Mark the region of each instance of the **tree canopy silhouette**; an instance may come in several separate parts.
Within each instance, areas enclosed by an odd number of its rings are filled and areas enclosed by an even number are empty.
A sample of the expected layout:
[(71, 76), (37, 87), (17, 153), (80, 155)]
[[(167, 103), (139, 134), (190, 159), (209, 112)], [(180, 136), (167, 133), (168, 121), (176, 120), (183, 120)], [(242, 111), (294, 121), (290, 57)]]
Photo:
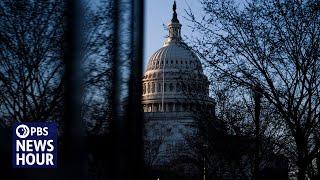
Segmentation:
[(253, 1), (243, 2), (240, 6), (237, 1), (229, 0), (214, 1), (210, 0), (204, 0), (202, 3), (205, 14), (199, 21), (191, 11), (189, 11), (189, 20), (193, 22), (194, 30), (199, 33), (193, 43), (194, 47), (205, 61), (214, 76), (223, 84), (241, 88), (252, 89), (257, 86), (261, 87), (259, 93), (261, 97), (267, 99), (271, 106), (275, 108), (280, 115), (279, 122), (284, 122), (290, 134), (285, 142), (294, 142), (286, 145), (291, 152), (289, 157), (294, 159), (294, 166), (298, 168), (298, 180), (313, 176), (317, 169), (312, 162), (319, 154), (319, 136), (320, 102), (319, 98), (320, 88), (320, 63), (319, 59), (320, 19), (319, 2), (310, 0), (294, 1), (277, 0), (273, 1)]

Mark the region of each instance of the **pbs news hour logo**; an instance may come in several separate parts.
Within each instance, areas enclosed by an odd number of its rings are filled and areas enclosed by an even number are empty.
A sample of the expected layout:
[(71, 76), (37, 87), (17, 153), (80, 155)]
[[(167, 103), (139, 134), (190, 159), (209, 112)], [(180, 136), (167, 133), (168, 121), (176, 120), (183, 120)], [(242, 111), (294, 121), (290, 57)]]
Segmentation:
[(35, 123), (18, 123), (14, 124), (12, 133), (13, 132), (12, 162), (14, 168), (57, 168), (57, 127), (55, 123), (37, 122)]

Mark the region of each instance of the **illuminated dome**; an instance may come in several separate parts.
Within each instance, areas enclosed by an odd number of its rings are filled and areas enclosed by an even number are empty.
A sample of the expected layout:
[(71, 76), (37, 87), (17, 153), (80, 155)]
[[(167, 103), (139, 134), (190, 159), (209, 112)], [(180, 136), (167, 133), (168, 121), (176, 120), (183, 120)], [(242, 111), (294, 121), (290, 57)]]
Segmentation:
[(194, 70), (198, 72), (203, 72), (202, 67), (200, 61), (196, 55), (186, 44), (181, 41), (178, 43), (170, 43), (166, 44), (152, 55), (150, 59), (147, 67), (147, 71), (157, 70), (162, 69), (167, 69), (178, 70), (187, 71)]
[(145, 112), (173, 112), (190, 111), (191, 106), (211, 106), (213, 102), (209, 95), (209, 82), (206, 76), (204, 75), (200, 60), (188, 45), (182, 41), (181, 34), (181, 25), (177, 17), (174, 5), (174, 12), (172, 20), (168, 25), (169, 33), (168, 37), (165, 41), (163, 47), (156, 51), (150, 58), (143, 79), (143, 95), (142, 102)]

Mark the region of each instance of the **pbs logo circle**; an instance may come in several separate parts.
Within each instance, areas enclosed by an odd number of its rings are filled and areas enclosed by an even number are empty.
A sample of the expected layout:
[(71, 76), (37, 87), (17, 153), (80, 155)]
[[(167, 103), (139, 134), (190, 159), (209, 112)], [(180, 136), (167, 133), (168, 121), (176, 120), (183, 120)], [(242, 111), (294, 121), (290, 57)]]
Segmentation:
[(19, 125), (16, 129), (16, 134), (19, 138), (23, 139), (29, 136), (30, 132), (30, 131), (29, 127), (23, 124)]

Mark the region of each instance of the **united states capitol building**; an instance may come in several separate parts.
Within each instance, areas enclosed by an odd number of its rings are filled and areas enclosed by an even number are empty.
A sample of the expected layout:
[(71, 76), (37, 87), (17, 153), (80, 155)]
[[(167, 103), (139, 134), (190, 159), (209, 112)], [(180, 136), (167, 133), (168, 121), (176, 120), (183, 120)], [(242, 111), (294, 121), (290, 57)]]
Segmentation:
[(146, 71), (143, 77), (143, 92), (142, 103), (144, 112), (146, 133), (146, 140), (155, 146), (160, 147), (152, 147), (158, 150), (150, 158), (154, 159), (151, 165), (164, 165), (168, 164), (180, 155), (190, 153), (186, 145), (186, 137), (190, 137), (196, 131), (195, 124), (195, 116), (198, 114), (197, 109), (202, 109), (201, 113), (211, 113), (214, 108), (214, 103), (213, 99), (209, 97), (209, 83), (208, 78), (204, 75), (202, 66), (200, 61), (196, 54), (186, 45), (181, 36), (181, 25), (177, 17), (176, 6), (174, 2), (173, 11), (173, 16), (171, 21), (168, 25), (169, 34), (162, 47), (153, 54), (149, 59)]

